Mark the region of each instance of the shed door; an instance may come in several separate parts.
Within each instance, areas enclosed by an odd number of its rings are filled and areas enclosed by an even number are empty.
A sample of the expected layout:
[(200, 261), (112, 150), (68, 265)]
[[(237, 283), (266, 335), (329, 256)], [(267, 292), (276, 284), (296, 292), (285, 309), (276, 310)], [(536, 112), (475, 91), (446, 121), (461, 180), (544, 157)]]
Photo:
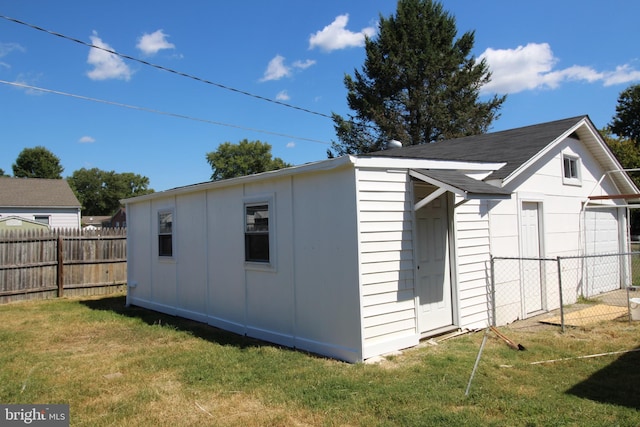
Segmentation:
[(522, 275), (522, 291), (524, 308), (525, 314), (533, 313), (543, 309), (543, 300), (544, 290), (543, 275), (541, 261), (537, 260), (541, 257), (540, 242), (540, 222), (539, 207), (538, 203), (532, 202), (523, 202), (522, 207), (521, 223), (522, 255)]
[(452, 293), (450, 276), (447, 199), (446, 195), (442, 195), (416, 212), (418, 242), (417, 240), (418, 255), (417, 272), (418, 282), (417, 291), (419, 303), (418, 319), (420, 332), (422, 333), (453, 325)]
[[(585, 212), (585, 231), (586, 255), (597, 255), (620, 253), (620, 238), (617, 208), (590, 209)], [(585, 288), (583, 292), (586, 297), (620, 288), (620, 260), (618, 256), (600, 256), (596, 257), (589, 257), (585, 259), (586, 275)]]

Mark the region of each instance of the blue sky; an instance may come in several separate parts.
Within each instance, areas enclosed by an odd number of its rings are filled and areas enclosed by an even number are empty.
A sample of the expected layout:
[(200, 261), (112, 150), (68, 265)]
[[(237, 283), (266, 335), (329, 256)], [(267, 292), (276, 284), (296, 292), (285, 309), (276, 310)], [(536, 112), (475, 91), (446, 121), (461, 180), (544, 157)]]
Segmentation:
[[(395, 12), (396, 2), (383, 0), (265, 1), (111, 1), (107, 2), (31, 0), (4, 0), (0, 5), (0, 14), (210, 82), (205, 83), (110, 54), (0, 17), (0, 166), (7, 174), (22, 149), (43, 145), (59, 157), (66, 177), (82, 167), (135, 173), (150, 177), (150, 187), (157, 191), (209, 180), (212, 171), (204, 157), (221, 143), (249, 139), (271, 143), (273, 155), (295, 165), (325, 159), (331, 141), (336, 139), (330, 114), (348, 114), (343, 76), (364, 64), (363, 35), (376, 36), (378, 15), (388, 16)], [(456, 18), (459, 34), (475, 29), (474, 56), (486, 58), (494, 75), (484, 94), (508, 94), (493, 131), (588, 114), (598, 128), (604, 127), (614, 115), (619, 92), (640, 81), (640, 2), (628, 0), (443, 1), (444, 8)], [(290, 108), (271, 101), (276, 101), (300, 108)]]

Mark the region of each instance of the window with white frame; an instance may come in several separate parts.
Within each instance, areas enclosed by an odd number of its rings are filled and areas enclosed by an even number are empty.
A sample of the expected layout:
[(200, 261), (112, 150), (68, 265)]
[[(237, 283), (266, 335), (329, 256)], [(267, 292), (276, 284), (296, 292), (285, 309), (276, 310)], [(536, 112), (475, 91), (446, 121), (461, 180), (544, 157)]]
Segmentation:
[(566, 154), (563, 154), (563, 183), (571, 185), (581, 185), (580, 161), (579, 157)]
[(162, 211), (158, 213), (158, 255), (161, 257), (173, 257), (173, 211)]
[(269, 203), (261, 203), (245, 204), (245, 261), (250, 262), (268, 263), (271, 261), (270, 256), (270, 235), (269, 212)]
[(50, 216), (48, 215), (36, 215), (35, 214), (34, 219), (36, 222), (48, 225), (50, 225)]

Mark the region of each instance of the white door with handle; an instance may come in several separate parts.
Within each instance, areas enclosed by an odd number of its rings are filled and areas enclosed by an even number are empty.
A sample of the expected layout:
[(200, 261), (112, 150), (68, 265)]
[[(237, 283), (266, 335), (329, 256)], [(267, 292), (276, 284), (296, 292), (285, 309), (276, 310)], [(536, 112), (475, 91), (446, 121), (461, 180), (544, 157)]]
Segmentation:
[(540, 311), (544, 308), (544, 278), (542, 266), (542, 262), (538, 260), (541, 256), (540, 243), (540, 224), (539, 205), (535, 202), (522, 202), (521, 224), (522, 254), (523, 259), (522, 278), (522, 294), (524, 298), (524, 316)]
[(417, 291), (419, 312), (418, 317), (419, 332), (424, 333), (453, 325), (452, 289), (450, 276), (448, 218), (447, 198), (446, 194), (439, 197), (420, 209), (416, 212), (417, 232)]

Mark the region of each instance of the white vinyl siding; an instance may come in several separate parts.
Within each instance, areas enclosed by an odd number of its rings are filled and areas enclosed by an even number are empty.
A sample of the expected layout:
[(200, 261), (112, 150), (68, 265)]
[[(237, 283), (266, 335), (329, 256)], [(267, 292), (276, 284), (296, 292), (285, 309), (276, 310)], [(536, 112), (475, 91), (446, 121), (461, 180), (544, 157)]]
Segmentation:
[[(488, 201), (469, 201), (457, 207), (455, 211), (456, 231), (456, 265), (459, 302), (460, 328), (467, 328), (484, 327), (488, 319), (488, 310), (487, 279), (489, 270), (490, 256), (489, 222), (487, 214), (481, 216), (480, 212), (487, 212)], [(457, 202), (461, 200), (457, 198)]]
[(45, 209), (33, 208), (18, 208), (4, 207), (0, 212), (0, 216), (18, 216), (33, 221), (37, 217), (49, 217), (49, 222), (48, 224), (51, 229), (65, 228), (66, 229), (76, 229), (80, 228), (80, 210), (77, 208), (49, 208)]
[(360, 214), (360, 250), (363, 336), (366, 347), (416, 335), (416, 328), (414, 283), (413, 234), (413, 210), (411, 184), (408, 173), (366, 170), (358, 170), (358, 202)]

